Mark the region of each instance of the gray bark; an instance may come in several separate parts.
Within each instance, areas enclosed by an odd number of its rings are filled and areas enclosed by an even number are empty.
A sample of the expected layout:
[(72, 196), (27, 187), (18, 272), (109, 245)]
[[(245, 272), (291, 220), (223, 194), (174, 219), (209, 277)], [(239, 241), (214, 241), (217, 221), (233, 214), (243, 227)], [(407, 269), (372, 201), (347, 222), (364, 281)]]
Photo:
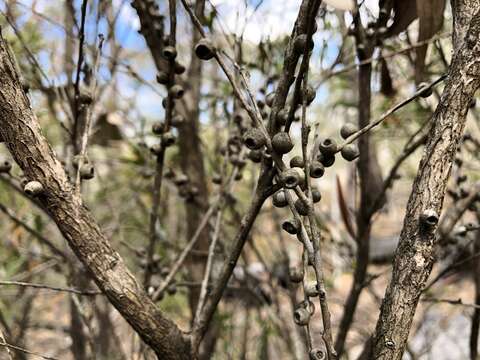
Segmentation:
[(441, 212), (446, 188), (455, 154), (463, 132), (470, 101), (480, 85), (480, 45), (478, 41), (480, 30), (480, 0), (453, 0), (452, 7), (454, 15), (453, 58), (444, 90), (439, 104), (433, 116), (433, 123), (408, 203), (404, 223), (394, 261), (392, 277), (384, 298), (372, 345), (370, 359), (401, 359), (406, 346), (413, 317), (423, 288), (433, 266), (438, 216)]
[(12, 156), (20, 167), (29, 181), (39, 181), (43, 186), (44, 192), (36, 199), (51, 216), (76, 255), (88, 270), (96, 283), (112, 304), (135, 330), (146, 344), (154, 350), (160, 359), (189, 359), (189, 343), (177, 326), (163, 315), (139, 285), (119, 254), (113, 249), (96, 222), (79, 197), (75, 194), (63, 168), (40, 129), (37, 119), (30, 106), (29, 100), (24, 92), (12, 57), (1, 34), (0, 37), (0, 134)]

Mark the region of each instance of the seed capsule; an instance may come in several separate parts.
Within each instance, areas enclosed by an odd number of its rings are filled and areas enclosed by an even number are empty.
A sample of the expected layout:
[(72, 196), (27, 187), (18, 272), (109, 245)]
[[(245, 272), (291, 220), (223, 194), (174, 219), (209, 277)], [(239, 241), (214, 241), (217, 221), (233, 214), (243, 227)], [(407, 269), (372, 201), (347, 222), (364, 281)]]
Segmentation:
[(289, 272), (289, 277), (290, 281), (294, 283), (298, 283), (302, 282), (304, 277), (304, 273), (303, 268), (299, 267), (290, 267)]
[(314, 88), (310, 85), (308, 85), (302, 95), (302, 102), (305, 100), (307, 104), (307, 105), (311, 104), (314, 100), (316, 96), (316, 93)]
[(428, 87), (428, 84), (424, 82), (423, 82), (419, 84), (417, 88), (417, 91), (421, 91), (419, 94), (420, 97), (426, 98), (432, 95), (433, 91), (431, 87)]
[(289, 164), (291, 168), (297, 167), (299, 168), (303, 168), (304, 166), (304, 164), (303, 157), (298, 155), (296, 156), (295, 156), (291, 159)]
[(175, 74), (179, 75), (183, 74), (186, 70), (185, 66), (182, 64), (178, 62), (175, 62), (174, 69)]
[(189, 181), (189, 179), (187, 175), (185, 174), (177, 174), (174, 180), (175, 185), (180, 186), (186, 185)]
[(291, 219), (284, 220), (282, 224), (282, 229), (284, 230), (288, 233), (293, 235), (297, 234), (300, 230), (301, 226), (300, 222), (295, 218), (291, 218)]
[(353, 144), (348, 144), (344, 146), (341, 151), (341, 154), (344, 159), (348, 161), (352, 161), (356, 159), (359, 155), (359, 151), (357, 146)]
[(325, 360), (326, 358), (325, 352), (322, 349), (318, 348), (312, 348), (309, 353), (309, 356), (310, 360)]
[(296, 186), (301, 184), (304, 178), (304, 175), (303, 171), (299, 168), (291, 168), (284, 171), (280, 174), (280, 177), (281, 181), (286, 188), (295, 188)]
[[(301, 34), (296, 37), (294, 41), (294, 49), (297, 54), (303, 54), (307, 45), (307, 35), (305, 34)], [(314, 44), (312, 40), (311, 41), (310, 39), (308, 46), (309, 44), (309, 51), (313, 50)]]
[(426, 228), (431, 229), (437, 225), (438, 223), (439, 218), (437, 213), (433, 210), (425, 210), (420, 216), (420, 224)]
[(318, 161), (314, 161), (311, 163), (310, 170), (310, 176), (313, 178), (319, 178), (323, 176), (325, 171), (323, 164)]
[(155, 155), (160, 155), (163, 149), (161, 144), (159, 143), (157, 143), (150, 146), (150, 152)]
[(214, 174), (212, 177), (212, 181), (213, 183), (218, 185), (222, 183), (222, 177), (218, 174)]
[(260, 163), (262, 160), (263, 154), (261, 150), (251, 150), (247, 155), (250, 160), (255, 163)]
[(299, 214), (303, 216), (307, 216), (309, 212), (309, 206), (302, 201), (301, 199), (297, 199), (294, 204), (295, 206), (295, 208)]
[(182, 115), (178, 114), (174, 116), (173, 116), (171, 120), (171, 122), (172, 126), (177, 128), (182, 126), (185, 122), (185, 118)]
[(162, 71), (161, 71), (157, 73), (156, 79), (159, 84), (166, 85), (169, 81), (169, 76), (166, 72)]
[(335, 162), (335, 155), (325, 155), (321, 153), (319, 155), (318, 153), (317, 160), (320, 162), (325, 166), (323, 167), (328, 167), (332, 166)]
[(294, 321), (297, 325), (301, 326), (305, 326), (309, 323), (310, 315), (309, 311), (303, 307), (300, 307), (296, 309), (294, 313)]
[(318, 293), (317, 283), (315, 282), (311, 283), (310, 283), (305, 286), (305, 295), (308, 297), (314, 297), (318, 296), (319, 292)]
[(175, 135), (170, 132), (167, 132), (162, 135), (161, 142), (162, 146), (167, 147), (174, 145), (176, 141), (176, 139)]
[(276, 153), (281, 154), (279, 155), (285, 154), (289, 152), (293, 149), (294, 146), (292, 141), (288, 133), (284, 132), (279, 132), (273, 136), (272, 141), (272, 146)]
[(336, 153), (337, 149), (337, 144), (335, 140), (331, 138), (327, 138), (321, 142), (319, 146), (319, 149), (322, 154), (327, 155), (332, 155)]
[(321, 199), (321, 194), (319, 190), (317, 188), (313, 187), (312, 187), (311, 191), (312, 195), (312, 201), (315, 203), (319, 202)]
[(28, 195), (34, 197), (40, 195), (44, 190), (43, 186), (40, 182), (36, 181), (29, 181), (31, 182), (27, 182), (24, 186), (24, 192)]
[(85, 180), (89, 180), (94, 178), (95, 174), (95, 170), (92, 164), (90, 163), (84, 163), (80, 169), (80, 175), (81, 179)]
[(165, 46), (163, 50), (163, 55), (166, 59), (170, 60), (174, 60), (175, 59), (177, 55), (177, 51), (176, 51), (175, 47), (171, 46)]
[(12, 167), (12, 165), (10, 161), (5, 160), (0, 163), (0, 173), (9, 173), (11, 171)]
[(265, 98), (265, 102), (267, 106), (271, 108), (273, 105), (274, 100), (275, 96), (275, 92), (272, 92), (268, 94)]
[(169, 94), (172, 98), (176, 99), (180, 99), (184, 94), (184, 90), (182, 86), (177, 84), (175, 85), (173, 85), (169, 90)]
[(288, 115), (289, 111), (287, 108), (284, 108), (277, 113), (276, 119), (277, 125), (282, 126), (284, 126), (286, 123), (288, 119)]
[(250, 128), (250, 129), (246, 131), (243, 137), (243, 141), (246, 147), (252, 150), (257, 150), (263, 147), (266, 143), (266, 138), (260, 129), (256, 128)]
[(202, 60), (209, 60), (214, 57), (215, 48), (214, 47), (213, 43), (210, 39), (204, 38), (203, 38), (196, 44), (195, 49), (195, 55)]
[(165, 127), (163, 122), (157, 121), (155, 122), (154, 122), (152, 126), (152, 130), (153, 134), (157, 135), (161, 135), (163, 132)]
[(345, 123), (342, 127), (340, 131), (340, 134), (343, 139), (346, 139), (356, 132), (358, 131), (358, 129), (356, 125), (350, 122), (349, 123)]
[(275, 193), (272, 198), (272, 202), (274, 206), (280, 208), (284, 207), (288, 205), (288, 202), (286, 198), (285, 192), (282, 190), (280, 190)]

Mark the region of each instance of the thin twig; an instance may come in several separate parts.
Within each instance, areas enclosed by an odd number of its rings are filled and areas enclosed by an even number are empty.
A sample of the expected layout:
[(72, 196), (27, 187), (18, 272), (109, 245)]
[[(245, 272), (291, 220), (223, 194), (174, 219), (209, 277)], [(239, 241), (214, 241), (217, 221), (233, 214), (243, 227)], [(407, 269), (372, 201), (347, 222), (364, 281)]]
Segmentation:
[(391, 115), (398, 110), (411, 102), (417, 98), (426, 91), (430, 89), (447, 78), (447, 74), (444, 74), (426, 86), (416, 91), (413, 95), (394, 106), (383, 114), (377, 119), (359, 130), (347, 138), (338, 148), (337, 152), (339, 152), (347, 145), (353, 142), (361, 136), (380, 124)]
[(31, 283), (26, 282), (12, 281), (0, 280), (0, 286), (15, 286), (28, 287), (53, 291), (73, 293), (79, 295), (88, 296), (92, 296), (101, 295), (102, 292), (94, 290), (82, 290), (71, 288), (59, 287), (41, 284)]
[(2, 341), (0, 341), (0, 346), (3, 346), (7, 348), (7, 349), (11, 349), (22, 352), (26, 354), (42, 358), (48, 360), (59, 360), (61, 359), (47, 356), (34, 352), (28, 350), (14, 345), (10, 344), (6, 342), (2, 339)]

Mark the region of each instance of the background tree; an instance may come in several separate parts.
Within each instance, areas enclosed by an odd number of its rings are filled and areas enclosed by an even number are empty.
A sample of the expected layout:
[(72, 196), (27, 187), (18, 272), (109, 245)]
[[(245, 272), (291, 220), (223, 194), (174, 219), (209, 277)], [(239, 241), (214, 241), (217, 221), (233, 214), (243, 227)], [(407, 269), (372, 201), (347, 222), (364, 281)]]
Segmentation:
[(479, 320), (478, 255), (479, 127), (474, 95), (479, 85), (479, 2), (475, 0), (453, 1), (392, 1), (308, 0), (287, 2), (175, 1), (134, 0), (130, 4), (124, 1), (65, 0), (60, 8), (48, 1), (4, 1), (0, 45), (0, 138), (2, 144), (0, 167), (0, 231), (3, 235), (1, 258), (0, 347), (5, 358), (141, 359), (284, 358), (301, 359), (380, 358), (384, 359), (477, 358)]

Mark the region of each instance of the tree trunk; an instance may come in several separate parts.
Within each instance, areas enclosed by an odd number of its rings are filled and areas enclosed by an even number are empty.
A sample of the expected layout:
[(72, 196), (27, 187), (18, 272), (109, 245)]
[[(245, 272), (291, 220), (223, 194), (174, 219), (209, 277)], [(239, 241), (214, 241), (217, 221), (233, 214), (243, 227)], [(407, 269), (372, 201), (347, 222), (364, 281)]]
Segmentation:
[(161, 359), (189, 359), (189, 343), (176, 325), (159, 311), (127, 268), (122, 258), (112, 247), (89, 212), (83, 204), (81, 199), (75, 194), (62, 166), (41, 131), (37, 119), (30, 106), (29, 100), (24, 92), (12, 57), (2, 36), (0, 35), (0, 132), (8, 149), (28, 180), (41, 182), (44, 191), (36, 199), (52, 217), (75, 254), (87, 269), (98, 286), (114, 306), (140, 336), (156, 353)]
[(480, 85), (480, 44), (478, 40), (480, 32), (480, 0), (456, 0), (451, 2), (454, 16), (453, 58), (443, 94), (432, 120), (433, 124), (408, 203), (403, 227), (393, 266), (392, 277), (384, 298), (373, 341), (371, 359), (401, 359), (406, 346), (413, 317), (423, 288), (434, 264), (435, 234), (454, 157), (463, 133), (470, 101)]

